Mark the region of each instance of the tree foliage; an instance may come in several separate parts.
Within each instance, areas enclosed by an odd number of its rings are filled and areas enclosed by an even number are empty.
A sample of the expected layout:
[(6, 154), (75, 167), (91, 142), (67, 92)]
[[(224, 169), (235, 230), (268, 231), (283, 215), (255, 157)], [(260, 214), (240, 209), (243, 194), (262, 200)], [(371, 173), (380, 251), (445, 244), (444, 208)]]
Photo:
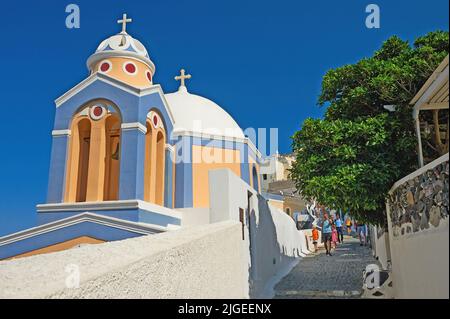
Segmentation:
[[(347, 65), (327, 71), (323, 79), (318, 104), (327, 107), (324, 119), (307, 119), (300, 130), (293, 135), (293, 149), (297, 158), (290, 173), (302, 195), (330, 207), (350, 211), (359, 218), (371, 223), (384, 223), (385, 198), (393, 183), (415, 169), (417, 160), (415, 131), (409, 102), (448, 53), (448, 32), (437, 31), (418, 38), (412, 46), (395, 36), (389, 38), (373, 56), (363, 59), (355, 64)], [(395, 105), (395, 112), (390, 112), (383, 107), (387, 105)]]

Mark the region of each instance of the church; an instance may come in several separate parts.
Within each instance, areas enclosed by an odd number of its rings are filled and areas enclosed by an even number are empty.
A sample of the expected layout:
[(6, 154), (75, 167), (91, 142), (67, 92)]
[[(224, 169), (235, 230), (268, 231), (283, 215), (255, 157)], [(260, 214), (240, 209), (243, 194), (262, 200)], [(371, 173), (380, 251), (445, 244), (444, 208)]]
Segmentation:
[(125, 14), (119, 22), (122, 27), (121, 32), (104, 40), (87, 60), (88, 77), (69, 90), (55, 101), (56, 106), (49, 171), (47, 198), (45, 203), (37, 205), (38, 226), (0, 238), (0, 259), (14, 258), (64, 250), (82, 245), (99, 243), (170, 231), (184, 226), (183, 219), (188, 211), (192, 214), (208, 211), (210, 204), (209, 189), (214, 186), (209, 184), (208, 172), (217, 169), (229, 169), (260, 194), (259, 172), (262, 159), (261, 154), (232, 117), (216, 103), (206, 98), (189, 92), (186, 82), (191, 77), (183, 68), (175, 79), (181, 83), (177, 92), (165, 93), (160, 85), (154, 82), (156, 68), (144, 44), (127, 33), (127, 24), (132, 21)]

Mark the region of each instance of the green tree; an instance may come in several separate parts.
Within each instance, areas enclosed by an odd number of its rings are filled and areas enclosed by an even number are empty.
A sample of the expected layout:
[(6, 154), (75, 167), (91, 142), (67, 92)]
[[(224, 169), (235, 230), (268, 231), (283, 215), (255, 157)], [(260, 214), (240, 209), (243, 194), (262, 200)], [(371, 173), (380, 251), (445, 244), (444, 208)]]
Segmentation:
[[(324, 76), (318, 104), (327, 107), (324, 119), (307, 119), (293, 137), (293, 150), (296, 155), (296, 160), (291, 171), (291, 175), (302, 195), (309, 199), (315, 199), (320, 203), (333, 208), (338, 208), (349, 211), (358, 218), (371, 223), (383, 224), (386, 220), (384, 210), (387, 193), (395, 181), (415, 170), (417, 165), (416, 140), (412, 115), (412, 107), (408, 104), (449, 51), (449, 32), (437, 31), (418, 38), (412, 46), (395, 36), (389, 38), (373, 56), (352, 64), (330, 70)], [(390, 112), (383, 107), (387, 105), (395, 105), (395, 112)]]

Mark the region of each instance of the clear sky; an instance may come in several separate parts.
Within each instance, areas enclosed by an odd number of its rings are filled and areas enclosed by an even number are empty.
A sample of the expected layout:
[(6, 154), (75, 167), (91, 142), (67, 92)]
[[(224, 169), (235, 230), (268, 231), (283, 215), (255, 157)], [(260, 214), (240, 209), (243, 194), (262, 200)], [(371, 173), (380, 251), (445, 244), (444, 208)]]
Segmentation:
[[(448, 30), (448, 0), (411, 1), (405, 0), (286, 1), (246, 0), (156, 0), (149, 1), (117, 0), (84, 0), (56, 1), (3, 1), (2, 7), (0, 51), (1, 61), (1, 101), (2, 121), (0, 129), (0, 235), (34, 226), (36, 221), (35, 204), (45, 203), (55, 105), (53, 101), (87, 76), (86, 60), (103, 39), (120, 31), (120, 26), (116, 22), (125, 11), (133, 20), (126, 30), (144, 44), (156, 66), (155, 82), (161, 84), (165, 92), (172, 92), (178, 87), (173, 78), (183, 66), (193, 77), (188, 84), (190, 92), (209, 97), (227, 110), (243, 128), (252, 127), (279, 127), (279, 152), (290, 152), (290, 138), (306, 117), (320, 117), (324, 111), (316, 105), (322, 76), (328, 69), (355, 62), (371, 54), (392, 34), (408, 40), (437, 29)], [(365, 25), (365, 6), (374, 2), (381, 8), (381, 29), (367, 29)], [(65, 8), (70, 2), (79, 5), (81, 12), (81, 29), (67, 29)]]

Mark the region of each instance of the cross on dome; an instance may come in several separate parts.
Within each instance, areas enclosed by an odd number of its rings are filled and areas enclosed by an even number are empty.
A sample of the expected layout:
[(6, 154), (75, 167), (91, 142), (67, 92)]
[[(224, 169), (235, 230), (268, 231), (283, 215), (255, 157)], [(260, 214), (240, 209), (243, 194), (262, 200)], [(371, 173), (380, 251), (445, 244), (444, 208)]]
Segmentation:
[(127, 19), (127, 15), (128, 14), (124, 13), (122, 19), (117, 21), (118, 24), (122, 24), (122, 33), (126, 33), (126, 27), (127, 23), (131, 23), (132, 21), (132, 19), (131, 18)]
[(180, 74), (179, 76), (175, 76), (175, 78), (173, 78), (177, 81), (180, 81), (180, 85), (179, 90), (186, 90), (185, 81), (187, 79), (191, 79), (192, 76), (189, 74), (185, 74), (185, 70), (183, 69), (180, 70)]

